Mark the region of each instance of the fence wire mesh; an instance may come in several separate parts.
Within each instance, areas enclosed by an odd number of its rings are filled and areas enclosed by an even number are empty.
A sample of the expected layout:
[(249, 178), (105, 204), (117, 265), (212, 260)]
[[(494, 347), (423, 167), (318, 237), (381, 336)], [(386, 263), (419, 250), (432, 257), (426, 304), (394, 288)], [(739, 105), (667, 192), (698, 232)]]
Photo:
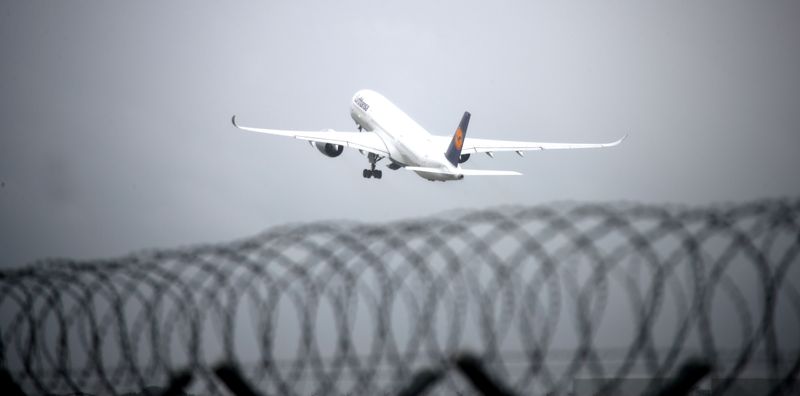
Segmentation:
[(800, 200), (767, 200), (749, 203), (700, 208), (630, 204), (567, 204), (450, 212), (434, 217), (378, 224), (323, 222), (276, 227), (256, 237), (231, 243), (139, 253), (115, 259), (90, 261), (44, 260), (23, 268), (0, 271), (0, 366), (25, 393), (160, 394), (177, 375), (190, 373), (190, 394), (228, 394), (214, 369), (233, 368), (243, 381), (262, 394), (414, 394), (415, 378), (430, 378), (429, 392), (440, 394), (480, 392), (453, 367), (465, 367), (459, 356), (475, 356), (498, 383), (519, 394), (658, 394), (688, 361), (705, 361), (711, 371), (693, 392), (716, 394), (798, 394), (800, 313)]

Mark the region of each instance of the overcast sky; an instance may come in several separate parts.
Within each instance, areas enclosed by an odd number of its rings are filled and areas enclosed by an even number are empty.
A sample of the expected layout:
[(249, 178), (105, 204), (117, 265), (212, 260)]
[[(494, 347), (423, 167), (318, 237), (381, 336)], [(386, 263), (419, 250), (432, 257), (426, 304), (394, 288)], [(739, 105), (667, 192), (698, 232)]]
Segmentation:
[[(42, 257), (102, 258), (141, 249), (223, 241), (251, 235), (277, 224), (325, 219), (378, 221), (421, 216), (453, 208), (480, 208), (503, 204), (534, 204), (565, 200), (703, 204), (799, 195), (800, 186), (800, 2), (569, 2), (304, 2), (231, 4), (227, 2), (9, 2), (0, 7), (0, 266), (16, 266)], [(378, 90), (434, 134), (451, 134), (465, 109), (473, 113), (468, 136), (501, 139), (555, 141), (609, 141), (630, 133), (623, 145), (612, 149), (563, 151), (472, 157), (466, 167), (519, 170), (524, 177), (469, 178), (459, 182), (431, 183), (410, 172), (384, 170), (383, 180), (361, 178), (368, 161), (355, 151), (327, 159), (304, 142), (243, 132), (230, 126), (232, 113), (249, 125), (273, 128), (354, 130), (347, 108), (352, 94), (363, 87)]]

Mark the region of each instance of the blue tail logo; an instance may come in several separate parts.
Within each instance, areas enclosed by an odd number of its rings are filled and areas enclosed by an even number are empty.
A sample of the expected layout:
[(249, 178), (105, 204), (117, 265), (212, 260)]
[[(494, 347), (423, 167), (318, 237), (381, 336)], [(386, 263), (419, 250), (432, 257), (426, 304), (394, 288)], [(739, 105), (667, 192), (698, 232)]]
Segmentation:
[(461, 153), (471, 114), (468, 112), (464, 112), (464, 113), (458, 127), (455, 132), (452, 140), (445, 154), (446, 158), (453, 166), (458, 166), (459, 160)]

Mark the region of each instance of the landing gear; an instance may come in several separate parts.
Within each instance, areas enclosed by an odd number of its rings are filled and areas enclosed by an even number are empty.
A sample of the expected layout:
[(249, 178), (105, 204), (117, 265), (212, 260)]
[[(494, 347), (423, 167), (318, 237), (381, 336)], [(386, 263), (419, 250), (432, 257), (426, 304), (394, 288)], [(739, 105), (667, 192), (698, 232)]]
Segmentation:
[(364, 178), (369, 178), (373, 177), (377, 179), (381, 179), (382, 177), (382, 171), (380, 170), (375, 169), (375, 164), (372, 164), (371, 169), (364, 169), (362, 173)]
[(368, 169), (364, 169), (363, 172), (363, 177), (365, 178), (369, 178), (373, 177), (377, 179), (381, 179), (382, 177), (382, 171), (373, 169), (372, 170)]
[(376, 163), (383, 158), (370, 152), (367, 156), (370, 163), (370, 169), (364, 169), (362, 174), (364, 178), (369, 178), (373, 177), (377, 179), (382, 179), (382, 171), (376, 169)]

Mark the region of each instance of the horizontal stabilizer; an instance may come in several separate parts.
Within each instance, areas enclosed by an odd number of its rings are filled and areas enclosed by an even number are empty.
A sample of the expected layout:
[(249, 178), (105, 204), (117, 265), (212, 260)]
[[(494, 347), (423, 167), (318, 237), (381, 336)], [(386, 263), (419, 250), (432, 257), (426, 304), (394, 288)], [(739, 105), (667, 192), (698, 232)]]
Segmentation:
[(446, 170), (446, 169), (422, 167), (411, 166), (407, 166), (403, 169), (420, 172), (454, 175), (475, 176), (500, 176), (523, 175), (520, 173), (515, 171), (491, 170), (463, 169), (459, 168), (455, 171)]

